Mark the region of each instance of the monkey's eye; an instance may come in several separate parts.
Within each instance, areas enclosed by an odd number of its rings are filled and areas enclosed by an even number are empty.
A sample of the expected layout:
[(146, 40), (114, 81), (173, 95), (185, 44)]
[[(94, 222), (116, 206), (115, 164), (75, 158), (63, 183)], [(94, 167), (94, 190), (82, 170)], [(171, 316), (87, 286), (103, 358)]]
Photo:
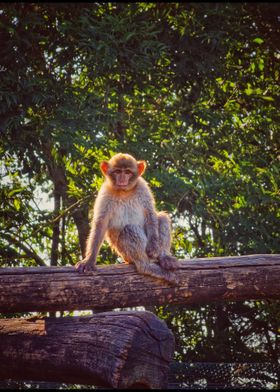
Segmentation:
[(125, 170), (125, 174), (132, 174), (130, 170)]
[(113, 172), (116, 174), (121, 174), (121, 170), (117, 169)]

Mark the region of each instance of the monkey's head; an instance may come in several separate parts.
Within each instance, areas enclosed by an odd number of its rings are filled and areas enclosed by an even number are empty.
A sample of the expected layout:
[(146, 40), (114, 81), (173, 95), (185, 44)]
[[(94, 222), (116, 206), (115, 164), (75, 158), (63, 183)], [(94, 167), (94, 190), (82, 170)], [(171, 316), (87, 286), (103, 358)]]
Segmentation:
[(134, 188), (136, 184), (139, 177), (144, 173), (146, 166), (146, 161), (138, 161), (132, 156), (128, 154), (119, 153), (112, 157), (109, 161), (105, 161), (101, 162), (100, 167), (103, 174), (113, 188), (113, 189), (118, 190), (128, 191)]

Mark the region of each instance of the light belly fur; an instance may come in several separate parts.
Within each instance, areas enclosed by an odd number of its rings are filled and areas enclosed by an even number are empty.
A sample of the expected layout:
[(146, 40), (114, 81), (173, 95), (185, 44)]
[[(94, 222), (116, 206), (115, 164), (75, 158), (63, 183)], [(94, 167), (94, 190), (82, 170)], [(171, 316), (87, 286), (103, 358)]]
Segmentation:
[(111, 212), (111, 216), (108, 225), (108, 229), (106, 233), (106, 239), (113, 248), (115, 248), (115, 244), (117, 244), (119, 234), (127, 224), (135, 225), (144, 229), (144, 212), (142, 207), (134, 200), (133, 202), (115, 203), (112, 207)]
[(121, 231), (125, 226), (129, 224), (139, 226), (144, 228), (144, 215), (143, 210), (138, 203), (134, 202), (135, 203), (120, 203), (114, 206), (111, 217), (109, 221), (108, 230), (112, 229)]

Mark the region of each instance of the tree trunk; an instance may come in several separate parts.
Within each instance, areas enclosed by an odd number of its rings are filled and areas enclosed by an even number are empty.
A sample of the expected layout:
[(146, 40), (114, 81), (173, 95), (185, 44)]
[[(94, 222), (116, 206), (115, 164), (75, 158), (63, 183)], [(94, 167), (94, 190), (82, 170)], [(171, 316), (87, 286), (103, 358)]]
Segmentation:
[(144, 305), (181, 304), (191, 304), (208, 303), (212, 301), (233, 301), (270, 298), (275, 299), (280, 298), (280, 255), (252, 255), (245, 256), (182, 260), (181, 266), (176, 272), (179, 283), (173, 286), (164, 281), (138, 274), (133, 265), (110, 265), (98, 267), (96, 272), (78, 273), (74, 267), (52, 267), (6, 268), (0, 269), (0, 312), (7, 312), (75, 310), (114, 308)]
[[(52, 143), (48, 140), (43, 144), (43, 148), (45, 155), (46, 162), (48, 169), (50, 177), (54, 185), (54, 192), (62, 198), (63, 204), (67, 207), (73, 205), (77, 200), (73, 196), (69, 197), (67, 193), (67, 180), (65, 172), (65, 167), (60, 163), (56, 162), (52, 154)], [(78, 231), (79, 242), (83, 258), (85, 255), (86, 240), (90, 230), (89, 222), (88, 217), (88, 206), (80, 206), (71, 212)], [(59, 220), (55, 225), (59, 228)], [(61, 150), (59, 155), (63, 156), (63, 152)]]
[(167, 387), (169, 364), (174, 354), (174, 339), (173, 335), (164, 322), (149, 312), (126, 312), (109, 312), (87, 317), (42, 318), (20, 319), (0, 319), (0, 379), (33, 380), (102, 385), (117, 388), (143, 387), (148, 388), (163, 388)]
[[(86, 253), (86, 241), (90, 231), (89, 219), (88, 216), (88, 206), (86, 205), (82, 205), (74, 210), (72, 213), (73, 218), (78, 230), (78, 233), (79, 241), (82, 257), (85, 257)], [(65, 206), (69, 206), (73, 204), (77, 201), (74, 197), (67, 197), (67, 199), (65, 199)], [(77, 257), (77, 262), (79, 258), (80, 257)]]
[[(51, 251), (51, 260), (50, 265), (52, 266), (56, 266), (58, 262), (59, 254), (60, 224), (60, 220), (55, 221), (53, 224), (52, 244)], [(60, 207), (61, 196), (59, 192), (58, 192), (55, 187), (54, 194), (54, 210), (53, 214), (54, 218), (59, 215), (61, 206)]]

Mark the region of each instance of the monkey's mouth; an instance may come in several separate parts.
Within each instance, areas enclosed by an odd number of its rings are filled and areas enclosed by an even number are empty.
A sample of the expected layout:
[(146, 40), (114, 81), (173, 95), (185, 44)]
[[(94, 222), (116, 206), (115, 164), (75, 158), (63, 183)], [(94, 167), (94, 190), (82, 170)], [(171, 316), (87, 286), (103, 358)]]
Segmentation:
[(128, 182), (124, 183), (118, 183), (116, 184), (117, 186), (122, 188), (128, 186)]

